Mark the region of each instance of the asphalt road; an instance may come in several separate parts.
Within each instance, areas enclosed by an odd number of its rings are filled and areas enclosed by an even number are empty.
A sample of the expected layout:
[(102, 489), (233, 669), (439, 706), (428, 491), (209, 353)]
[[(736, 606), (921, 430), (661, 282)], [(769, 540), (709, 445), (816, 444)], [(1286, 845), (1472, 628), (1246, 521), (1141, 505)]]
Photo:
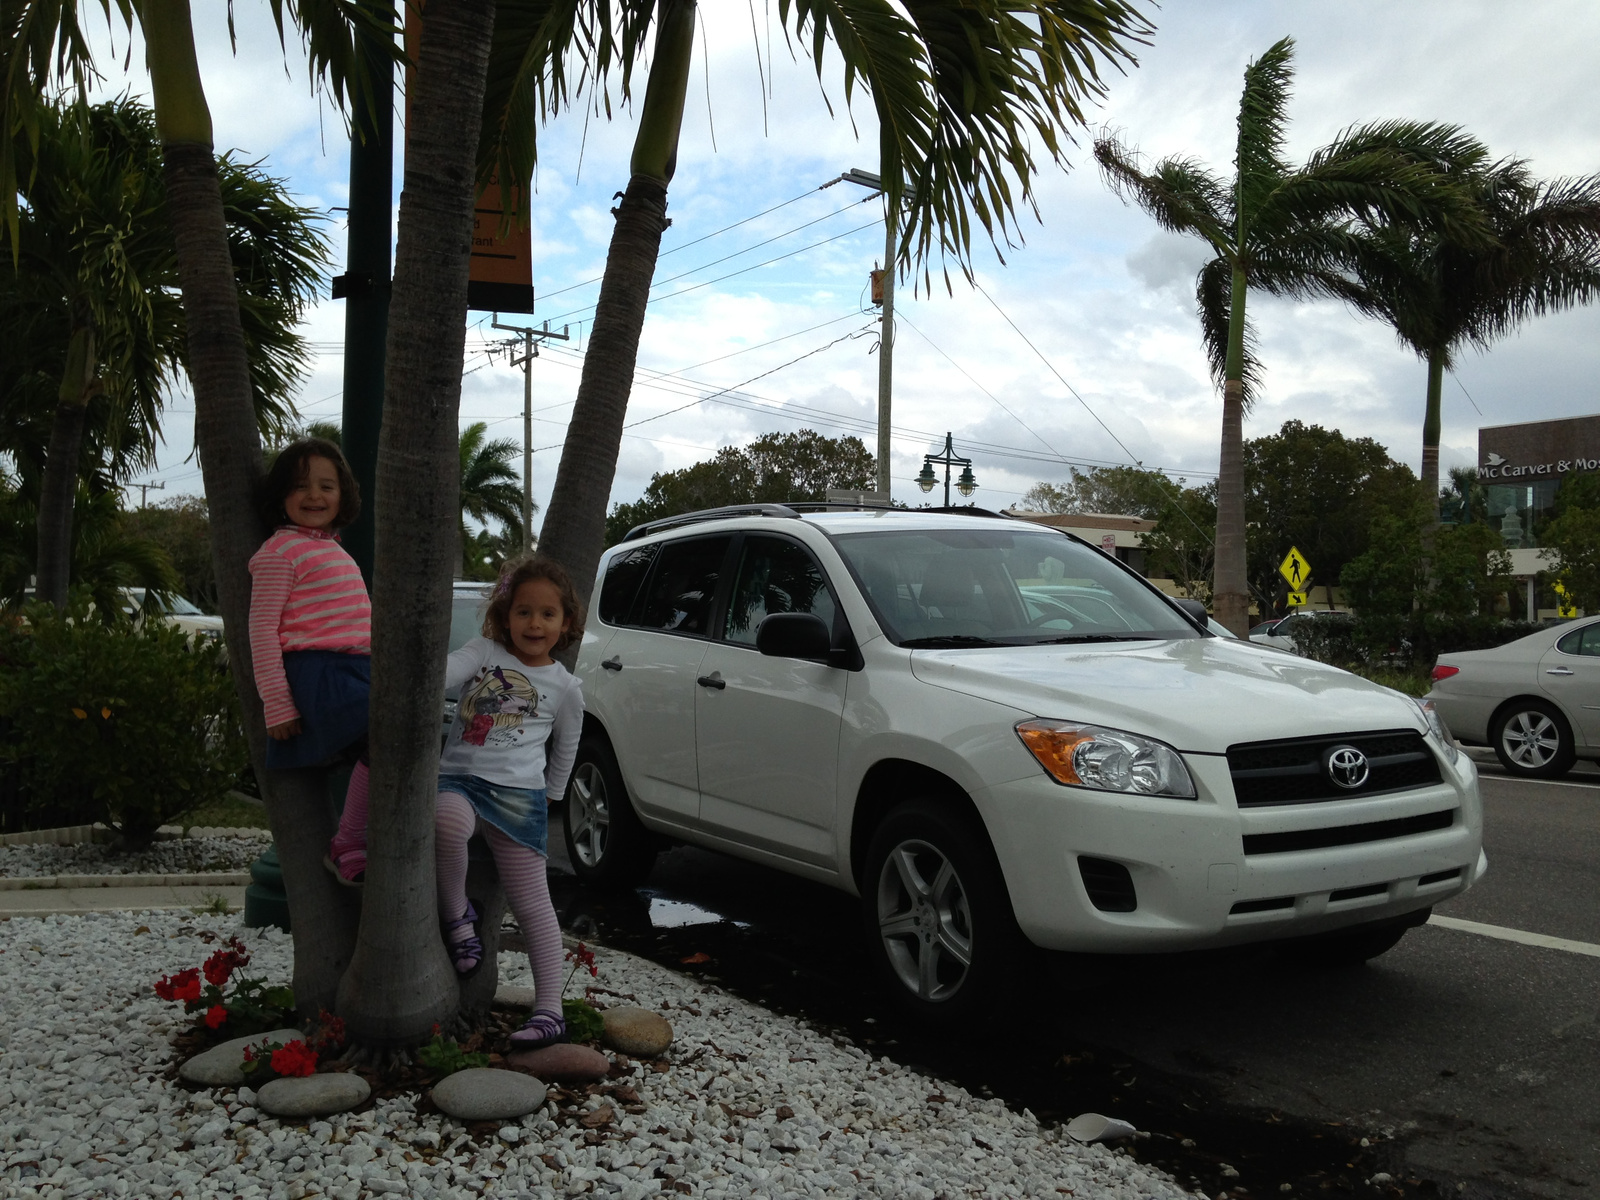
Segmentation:
[[(1569, 1197), (1600, 1184), (1600, 958), (1433, 926), (1412, 930), (1397, 948), (1363, 968), (1321, 972), (1250, 952), (1141, 960), (1084, 976), (1076, 960), (1057, 960), (1054, 987), (1020, 988), (1015, 1012), (995, 1014), (1000, 1033), (979, 1029), (966, 1045), (934, 1044), (902, 1025), (869, 978), (856, 902), (842, 894), (716, 854), (679, 846), (663, 854), (640, 892), (606, 897), (557, 881), (563, 924), (677, 967), (692, 954), (710, 956), (700, 969), (729, 989), (849, 1033), (876, 1050), (1054, 1118), (1090, 1109), (1124, 1117), (1157, 1136), (1135, 1150), (1217, 1196), (1222, 1189), (1249, 1196), (1331, 1189), (1327, 1194)], [(1586, 763), (1564, 783), (1528, 783), (1482, 768), (1489, 873), (1477, 887), (1436, 911), (1465, 920), (1600, 946), (1600, 773)], [(563, 866), (559, 822), (552, 830), (553, 860)], [(1366, 1183), (1379, 1169), (1395, 1177), (1392, 1185)]]

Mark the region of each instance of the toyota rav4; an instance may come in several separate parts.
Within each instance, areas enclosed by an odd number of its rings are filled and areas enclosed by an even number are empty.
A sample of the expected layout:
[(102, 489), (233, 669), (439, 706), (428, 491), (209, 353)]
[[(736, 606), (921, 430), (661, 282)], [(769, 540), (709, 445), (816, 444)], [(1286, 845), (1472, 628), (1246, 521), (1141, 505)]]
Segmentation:
[(907, 511), (805, 511), (778, 505), (697, 513), (638, 528), (604, 556), (577, 665), (587, 696), (586, 727), (568, 796), (565, 839), (580, 880), (629, 885), (644, 877), (662, 840), (681, 841), (743, 857), (859, 895), (878, 966), (913, 1011), (961, 1021), (1001, 982), (1016, 948), (1131, 954), (1299, 938), (1329, 957), (1359, 962), (1387, 950), (1441, 900), (1468, 889), (1485, 871), (1476, 773), (1428, 706), (1339, 669), (1207, 632), (1206, 623), (1103, 552), (1063, 532), (998, 517)]

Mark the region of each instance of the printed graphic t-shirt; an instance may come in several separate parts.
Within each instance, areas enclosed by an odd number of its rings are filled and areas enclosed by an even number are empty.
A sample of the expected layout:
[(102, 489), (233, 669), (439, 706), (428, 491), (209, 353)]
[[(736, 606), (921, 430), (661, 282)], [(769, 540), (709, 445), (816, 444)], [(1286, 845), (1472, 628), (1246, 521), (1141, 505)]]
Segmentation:
[[(457, 713), (440, 760), (440, 773), (474, 775), (496, 785), (528, 789), (545, 788), (550, 803), (563, 796), (581, 735), (584, 706), (580, 682), (558, 663), (536, 668), (524, 665), (504, 645), (479, 636), (448, 656), (445, 687), (461, 689)], [(546, 744), (553, 734), (554, 740), (547, 763)]]

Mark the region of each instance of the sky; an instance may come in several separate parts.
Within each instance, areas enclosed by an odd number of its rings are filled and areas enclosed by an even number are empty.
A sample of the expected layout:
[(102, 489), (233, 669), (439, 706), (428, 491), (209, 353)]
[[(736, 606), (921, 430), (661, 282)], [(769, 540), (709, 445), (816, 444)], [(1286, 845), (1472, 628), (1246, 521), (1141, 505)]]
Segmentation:
[[(1499, 156), (1523, 157), (1542, 178), (1600, 171), (1600, 106), (1594, 102), (1600, 7), (1580, 0), (1351, 2), (1334, 5), (1297, 0), (1171, 0), (1147, 11), (1157, 30), (1124, 75), (1113, 71), (1062, 169), (1041, 153), (1034, 203), (1001, 256), (977, 235), (973, 286), (953, 270), (948, 292), (935, 263), (932, 286), (898, 288), (893, 364), (893, 495), (920, 503), (913, 477), (947, 432), (974, 464), (982, 507), (1014, 506), (1036, 481), (1062, 482), (1072, 464), (1143, 464), (1201, 484), (1216, 474), (1221, 406), (1201, 349), (1192, 282), (1207, 253), (1198, 240), (1165, 233), (1107, 189), (1088, 152), (1094, 129), (1109, 129), (1148, 156), (1193, 155), (1229, 178), (1243, 68), (1283, 35), (1297, 41), (1288, 152), (1297, 161), (1353, 123), (1404, 117), (1460, 124)], [(654, 473), (680, 468), (768, 432), (807, 429), (875, 444), (879, 322), (867, 294), (868, 273), (883, 257), (882, 204), (851, 183), (821, 187), (851, 166), (876, 171), (876, 122), (868, 99), (845, 105), (836, 58), (818, 75), (804, 54), (790, 55), (771, 0), (701, 0), (702, 28), (663, 244), (611, 500), (637, 500)], [(550, 495), (610, 235), (612, 195), (626, 185), (633, 115), (619, 107), (609, 121), (580, 110), (562, 114), (542, 131), (533, 218), (535, 322), (571, 328), (572, 342), (550, 344), (533, 365), (533, 491), (541, 506)], [(1251, 297), (1264, 381), (1244, 435), (1269, 435), (1291, 418), (1379, 440), (1397, 460), (1418, 467), (1426, 367), (1383, 326), (1332, 302), (1294, 303)], [(230, 50), (223, 4), (194, 6), (200, 57), (219, 150), (234, 149), (284, 179), (302, 203), (324, 210), (341, 271), (349, 148), (341, 114), (313, 93), (297, 47), (281, 51), (262, 0), (239, 0), (237, 56)], [(1466, 349), (1444, 388), (1442, 468), (1475, 463), (1478, 427), (1600, 412), (1600, 312), (1592, 307), (1534, 321), (1482, 354)], [(470, 314), (460, 419), (521, 443), (523, 377), (494, 348), (490, 314)], [(297, 403), (305, 419), (339, 419), (344, 302), (328, 299), (307, 317), (316, 360)], [(151, 500), (201, 491), (192, 451), (192, 398), (171, 402)], [(119, 28), (101, 38), (102, 94), (148, 94), (140, 45)]]

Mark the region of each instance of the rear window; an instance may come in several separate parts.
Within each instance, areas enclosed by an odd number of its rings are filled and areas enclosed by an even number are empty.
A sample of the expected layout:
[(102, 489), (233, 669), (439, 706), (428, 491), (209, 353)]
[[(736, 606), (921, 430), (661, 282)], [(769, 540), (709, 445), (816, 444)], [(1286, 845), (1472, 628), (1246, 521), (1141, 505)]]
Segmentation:
[(659, 548), (659, 544), (654, 543), (615, 554), (609, 564), (602, 584), (597, 613), (602, 622), (609, 625), (623, 625), (627, 624), (641, 585)]
[(637, 616), (629, 623), (637, 627), (704, 636), (709, 635), (712, 608), (723, 563), (731, 540), (728, 535), (670, 542), (662, 545), (655, 570), (651, 575)]
[(1569, 655), (1600, 656), (1600, 624), (1592, 624), (1564, 635), (1557, 644), (1559, 650)]

